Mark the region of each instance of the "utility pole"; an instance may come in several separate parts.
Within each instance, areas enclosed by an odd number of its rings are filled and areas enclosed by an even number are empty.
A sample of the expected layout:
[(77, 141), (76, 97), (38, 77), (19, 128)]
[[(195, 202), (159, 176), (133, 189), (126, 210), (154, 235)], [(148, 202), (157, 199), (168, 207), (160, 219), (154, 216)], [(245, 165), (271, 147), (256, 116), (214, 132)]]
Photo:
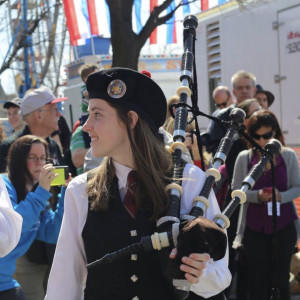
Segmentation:
[(29, 63), (29, 54), (30, 38), (28, 34), (28, 26), (27, 15), (28, 5), (27, 0), (23, 0), (22, 4), (23, 12), (23, 24), (24, 34), (26, 37), (25, 41), (24, 42), (23, 52), (24, 54), (24, 74), (25, 80), (24, 85), (24, 92), (28, 90), (31, 86), (30, 74)]

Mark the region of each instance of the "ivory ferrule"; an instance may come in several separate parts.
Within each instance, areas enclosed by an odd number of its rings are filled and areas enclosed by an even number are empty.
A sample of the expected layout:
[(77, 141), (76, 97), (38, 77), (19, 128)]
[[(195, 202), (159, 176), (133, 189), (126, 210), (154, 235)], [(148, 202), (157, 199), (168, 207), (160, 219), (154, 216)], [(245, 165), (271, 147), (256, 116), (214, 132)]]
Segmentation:
[(220, 170), (218, 170), (214, 168), (211, 168), (206, 170), (206, 175), (207, 177), (212, 176), (214, 177), (216, 181), (219, 181), (221, 179), (221, 175), (219, 171)]
[(232, 190), (231, 196), (232, 198), (237, 197), (240, 199), (240, 204), (242, 204), (246, 202), (246, 196), (245, 192), (244, 192), (241, 190), (234, 190), (233, 192)]

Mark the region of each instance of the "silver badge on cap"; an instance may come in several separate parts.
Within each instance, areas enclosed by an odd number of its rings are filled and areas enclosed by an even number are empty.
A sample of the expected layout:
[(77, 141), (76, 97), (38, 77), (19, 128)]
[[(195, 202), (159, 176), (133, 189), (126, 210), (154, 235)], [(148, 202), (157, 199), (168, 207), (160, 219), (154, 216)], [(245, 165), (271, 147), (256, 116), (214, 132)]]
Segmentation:
[(121, 80), (118, 79), (114, 80), (108, 85), (107, 92), (108, 93), (110, 97), (115, 98), (119, 98), (123, 97), (126, 92), (126, 84)]

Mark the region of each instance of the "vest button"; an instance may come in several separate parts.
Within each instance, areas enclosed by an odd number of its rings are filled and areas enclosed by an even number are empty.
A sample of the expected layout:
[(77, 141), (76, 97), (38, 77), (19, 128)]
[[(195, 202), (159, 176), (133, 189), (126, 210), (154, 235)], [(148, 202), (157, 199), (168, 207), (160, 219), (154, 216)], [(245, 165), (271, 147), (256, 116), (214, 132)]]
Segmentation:
[(136, 230), (132, 230), (131, 229), (130, 234), (132, 237), (137, 236), (137, 231)]
[(139, 279), (138, 278), (135, 274), (131, 276), (131, 280), (134, 282), (135, 282)]
[(137, 254), (132, 254), (131, 256), (131, 260), (132, 260), (136, 261), (137, 259)]

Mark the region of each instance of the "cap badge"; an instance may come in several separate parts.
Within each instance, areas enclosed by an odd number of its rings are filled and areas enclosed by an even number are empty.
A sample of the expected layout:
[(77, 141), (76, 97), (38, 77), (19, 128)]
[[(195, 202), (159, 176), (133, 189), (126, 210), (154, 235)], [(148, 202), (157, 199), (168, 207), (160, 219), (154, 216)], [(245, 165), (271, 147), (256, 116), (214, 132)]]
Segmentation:
[(107, 93), (108, 93), (110, 97), (115, 98), (119, 98), (123, 97), (126, 92), (126, 84), (121, 80), (117, 79), (112, 81), (111, 81), (109, 85), (108, 84)]

